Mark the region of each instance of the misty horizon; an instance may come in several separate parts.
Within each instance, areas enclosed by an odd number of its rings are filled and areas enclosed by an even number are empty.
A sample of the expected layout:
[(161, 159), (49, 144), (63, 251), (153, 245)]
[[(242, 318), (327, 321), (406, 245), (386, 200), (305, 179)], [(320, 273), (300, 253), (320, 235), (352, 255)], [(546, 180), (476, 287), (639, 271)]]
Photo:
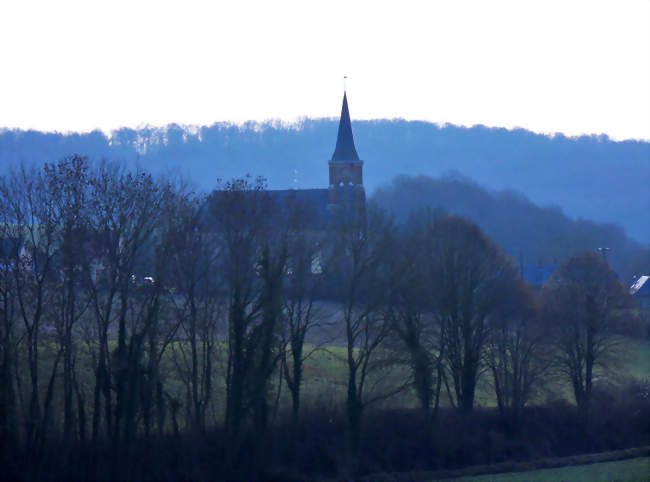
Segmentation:
[[(389, 120), (352, 120), (359, 155), (366, 161), (364, 184), (369, 194), (386, 185), (398, 174), (438, 176), (451, 172), (457, 172), (492, 191), (510, 189), (521, 193), (540, 206), (558, 205), (572, 219), (582, 218), (622, 225), (629, 235), (645, 243), (650, 243), (650, 225), (645, 221), (650, 204), (650, 167), (647, 162), (650, 142), (637, 140), (615, 141), (604, 135), (570, 137), (560, 134), (550, 136), (523, 129), (510, 129), (480, 126), (467, 127), (420, 121)], [(279, 121), (250, 123), (240, 126), (230, 123), (216, 123), (211, 126), (183, 126), (176, 124), (138, 129), (124, 128), (113, 131), (110, 137), (100, 131), (85, 133), (51, 133), (13, 129), (0, 130), (0, 169), (25, 163), (51, 162), (75, 152), (95, 160), (103, 159), (115, 160), (159, 174), (180, 175), (198, 188), (208, 192), (215, 188), (217, 178), (228, 179), (248, 174), (265, 176), (270, 189), (308, 188), (326, 187), (326, 162), (333, 153), (337, 121), (333, 118), (316, 119), (306, 118), (294, 124)], [(354, 119), (354, 99), (352, 99), (352, 115)]]
[[(28, 132), (32, 131), (47, 134), (76, 135), (100, 132), (110, 140), (117, 133), (124, 130), (147, 130), (163, 132), (173, 128), (181, 128), (189, 135), (197, 136), (198, 130), (215, 127), (228, 128), (236, 127), (242, 130), (260, 131), (269, 128), (279, 128), (299, 130), (303, 128), (305, 122), (314, 121), (338, 121), (338, 116), (319, 116), (302, 115), (291, 118), (273, 117), (256, 119), (238, 120), (219, 119), (206, 123), (170, 122), (161, 124), (144, 121), (134, 125), (122, 125), (112, 128), (102, 128), (98, 126), (85, 129), (46, 129), (34, 127), (0, 126), (0, 134), (7, 131), (20, 132)], [(356, 117), (352, 121), (353, 125), (359, 122), (406, 122), (430, 124), (439, 128), (452, 127), (471, 129), (476, 128), (496, 129), (510, 131), (524, 131), (552, 139), (556, 137), (565, 137), (569, 139), (592, 138), (601, 138), (608, 141), (619, 142), (641, 142), (650, 143), (650, 133), (645, 137), (620, 137), (601, 131), (574, 133), (558, 130), (538, 130), (521, 125), (513, 125), (477, 123), (460, 123), (394, 116), (395, 117), (376, 117), (370, 118)]]

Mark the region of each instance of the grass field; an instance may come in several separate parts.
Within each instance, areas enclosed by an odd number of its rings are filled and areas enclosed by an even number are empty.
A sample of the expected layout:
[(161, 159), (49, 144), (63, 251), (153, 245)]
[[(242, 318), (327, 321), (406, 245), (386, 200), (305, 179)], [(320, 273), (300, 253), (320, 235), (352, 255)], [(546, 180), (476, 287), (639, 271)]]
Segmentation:
[[(303, 407), (316, 405), (322, 408), (337, 409), (345, 406), (347, 383), (346, 348), (339, 346), (317, 348), (305, 362), (301, 399)], [(650, 342), (646, 340), (634, 340), (626, 337), (623, 341), (620, 356), (610, 372), (603, 374), (600, 382), (610, 386), (622, 385), (632, 380), (646, 382), (650, 381)], [(225, 345), (218, 345), (214, 367), (214, 397), (208, 408), (209, 417), (214, 421), (220, 420), (224, 413), (225, 375)], [(181, 342), (174, 342), (167, 350), (161, 361), (166, 392), (181, 402), (185, 402), (186, 390), (183, 376), (174, 365), (172, 350), (181, 348)], [(550, 401), (565, 399), (573, 403), (571, 388), (565, 380), (557, 378), (543, 385), (542, 390), (532, 398), (531, 403), (543, 405)], [(91, 399), (94, 382), (94, 374), (92, 370), (94, 354), (84, 345), (78, 360), (78, 376), (87, 400)], [(479, 381), (476, 394), (476, 407), (495, 407), (496, 401), (489, 374), (487, 372)], [(413, 408), (417, 406), (417, 399), (414, 393), (406, 390), (380, 403), (384, 407)], [(389, 372), (378, 375), (388, 384), (399, 385), (411, 374), (407, 366), (398, 366)], [(290, 406), (290, 395), (286, 385), (279, 386), (277, 372), (271, 380), (273, 399), (280, 389), (279, 406), (281, 412)], [(49, 377), (55, 346), (45, 343), (40, 361), (41, 373)], [(451, 406), (444, 387), (441, 396), (441, 406)], [(55, 397), (55, 411), (62, 401)], [(304, 352), (310, 352), (314, 347), (307, 345)], [(26, 371), (26, 359), (20, 361)]]
[(502, 481), (551, 482), (566, 481), (579, 482), (644, 481), (650, 481), (650, 457), (644, 457), (627, 460), (592, 464), (531, 471), (496, 474), (449, 479), (444, 480), (485, 482), (490, 481), (498, 482)]
[[(306, 399), (318, 399), (325, 396), (330, 400), (344, 400), (346, 387), (345, 349), (341, 347), (328, 347), (316, 350), (305, 363), (303, 393)], [(620, 385), (632, 380), (645, 381), (650, 380), (650, 342), (646, 340), (635, 340), (626, 337), (622, 342), (620, 349), (620, 356), (607, 372), (602, 373), (600, 380), (609, 385)], [(573, 401), (573, 396), (569, 383), (561, 379), (554, 379), (552, 384), (545, 384), (542, 390), (534, 396), (532, 402), (542, 404), (549, 400), (564, 399)], [(496, 400), (488, 373), (479, 382), (476, 397), (476, 406), (496, 406)], [(417, 399), (411, 394), (404, 394), (392, 402), (402, 405), (414, 405)], [(443, 405), (450, 405), (444, 389), (440, 399)]]
[(650, 342), (627, 339), (625, 343), (625, 353), (626, 353), (624, 361), (625, 365), (629, 370), (628, 374), (632, 377), (641, 380), (648, 380), (650, 377)]

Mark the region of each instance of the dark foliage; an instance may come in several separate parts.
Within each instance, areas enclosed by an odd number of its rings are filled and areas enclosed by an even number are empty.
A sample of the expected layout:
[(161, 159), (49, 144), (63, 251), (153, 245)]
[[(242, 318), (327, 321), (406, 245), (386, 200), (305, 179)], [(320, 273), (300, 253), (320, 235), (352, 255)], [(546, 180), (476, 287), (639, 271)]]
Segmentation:
[(567, 376), (573, 388), (575, 400), (584, 417), (588, 419), (590, 409), (593, 382), (596, 377), (595, 370), (600, 367), (606, 368), (619, 355), (618, 319), (633, 303), (626, 287), (617, 279), (616, 275), (602, 258), (596, 253), (588, 252), (576, 255), (564, 262), (547, 282), (542, 291), (542, 300), (544, 307), (544, 318), (549, 330), (558, 369)]
[[(203, 435), (163, 436), (136, 440), (131, 451), (117, 460), (113, 459), (108, 446), (99, 444), (96, 448), (81, 444), (61, 452), (55, 439), (49, 439), (41, 460), (35, 460), (32, 453), (19, 450), (6, 453), (2, 461), (3, 478), (9, 480), (102, 480), (114, 478), (134, 480), (218, 480), (237, 479), (302, 480), (323, 477), (343, 478), (382, 473), (451, 469), (507, 462), (523, 462), (550, 457), (561, 457), (650, 445), (650, 402), (642, 387), (631, 385), (618, 391), (602, 391), (594, 408), (594, 422), (587, 432), (579, 422), (575, 407), (564, 404), (525, 408), (522, 432), (514, 437), (496, 409), (477, 409), (469, 420), (451, 409), (442, 409), (435, 425), (426, 422), (421, 411), (399, 410), (371, 410), (367, 412), (362, 447), (354, 472), (345, 453), (345, 414), (320, 406), (307, 407), (301, 420), (295, 455), (286, 435), (293, 424), (289, 415), (271, 428), (265, 452), (266, 469), (252, 472), (244, 456), (240, 465), (225, 471), (223, 455), (227, 442), (221, 429), (211, 429)], [(245, 450), (254, 450), (253, 445), (247, 445)]]

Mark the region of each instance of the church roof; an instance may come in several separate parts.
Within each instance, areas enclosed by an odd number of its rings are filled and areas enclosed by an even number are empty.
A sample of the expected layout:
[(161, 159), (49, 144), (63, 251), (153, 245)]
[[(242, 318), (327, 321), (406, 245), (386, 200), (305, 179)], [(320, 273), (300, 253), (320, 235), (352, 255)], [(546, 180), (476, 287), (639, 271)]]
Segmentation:
[(276, 210), (282, 210), (288, 207), (296, 204), (301, 205), (308, 210), (309, 218), (309, 228), (322, 228), (327, 225), (329, 217), (329, 212), (327, 208), (328, 202), (328, 189), (291, 189), (289, 190), (269, 190), (268, 193), (273, 204)]
[(331, 160), (334, 161), (358, 161), (359, 159), (354, 143), (346, 94), (344, 91), (344, 93), (342, 108), (335, 150)]
[[(263, 196), (262, 201), (272, 208), (272, 214), (286, 217), (290, 210), (297, 206), (302, 209), (306, 220), (306, 228), (317, 229), (322, 229), (326, 227), (329, 221), (328, 198), (328, 189), (290, 189), (286, 190), (249, 191), (245, 193), (246, 197), (260, 194)], [(202, 208), (205, 222), (214, 229), (219, 229), (213, 213), (213, 209), (221, 209), (219, 202), (225, 191), (214, 190)]]

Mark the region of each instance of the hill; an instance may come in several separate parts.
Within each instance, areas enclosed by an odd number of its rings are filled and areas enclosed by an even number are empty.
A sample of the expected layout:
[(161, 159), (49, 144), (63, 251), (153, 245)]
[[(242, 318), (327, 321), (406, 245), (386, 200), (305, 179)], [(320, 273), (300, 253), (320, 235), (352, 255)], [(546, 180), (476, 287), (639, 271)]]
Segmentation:
[[(604, 136), (588, 136), (569, 138), (562, 135), (547, 136), (520, 129), (509, 130), (482, 126), (466, 127), (399, 120), (353, 121), (356, 145), (361, 156), (366, 162), (364, 171), (366, 188), (370, 193), (399, 174), (438, 176), (450, 170), (454, 170), (477, 181), (488, 189), (513, 189), (524, 194), (538, 205), (557, 205), (570, 217), (620, 224), (631, 237), (650, 245), (650, 158), (650, 143), (642, 141), (614, 141)], [(213, 189), (217, 178), (231, 178), (248, 173), (266, 176), (272, 189), (327, 187), (327, 160), (331, 157), (336, 137), (337, 121), (332, 119), (306, 119), (297, 124), (284, 124), (279, 122), (247, 123), (241, 126), (220, 123), (207, 127), (168, 126), (163, 128), (120, 129), (107, 136), (100, 132), (62, 134), (0, 129), (0, 169), (23, 161), (29, 163), (55, 160), (72, 153), (87, 155), (92, 159), (106, 158), (120, 161), (158, 173), (182, 173), (203, 190)]]
[(423, 209), (442, 210), (473, 220), (512, 257), (525, 265), (548, 265), (555, 264), (580, 251), (592, 251), (600, 247), (608, 247), (607, 260), (627, 285), (635, 274), (650, 272), (650, 249), (629, 238), (620, 226), (595, 222), (582, 219), (574, 220), (567, 217), (559, 207), (539, 207), (523, 195), (513, 190), (490, 191), (471, 180), (458, 174), (452, 173), (435, 179), (422, 175), (413, 177), (399, 176), (391, 183), (377, 189), (372, 198), (376, 202), (393, 213), (402, 222), (413, 212)]

